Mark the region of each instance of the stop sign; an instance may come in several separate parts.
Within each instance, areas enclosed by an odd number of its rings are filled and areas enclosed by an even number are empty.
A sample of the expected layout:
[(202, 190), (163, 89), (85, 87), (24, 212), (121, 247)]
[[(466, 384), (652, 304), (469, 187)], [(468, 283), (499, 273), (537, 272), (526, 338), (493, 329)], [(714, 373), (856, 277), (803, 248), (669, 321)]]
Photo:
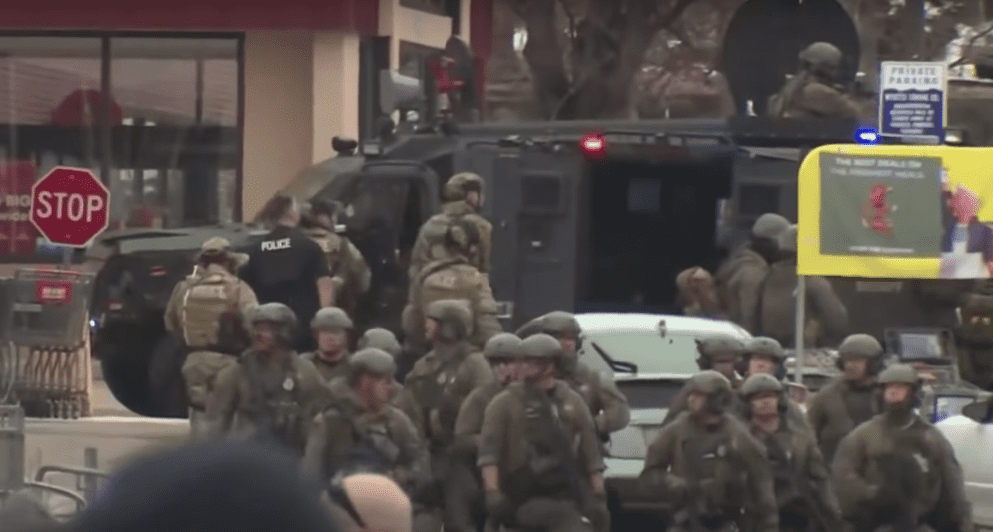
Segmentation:
[(56, 167), (34, 184), (32, 188), (30, 220), (37, 229), (53, 244), (77, 247), (84, 247), (108, 226), (110, 192), (90, 170), (66, 167)]

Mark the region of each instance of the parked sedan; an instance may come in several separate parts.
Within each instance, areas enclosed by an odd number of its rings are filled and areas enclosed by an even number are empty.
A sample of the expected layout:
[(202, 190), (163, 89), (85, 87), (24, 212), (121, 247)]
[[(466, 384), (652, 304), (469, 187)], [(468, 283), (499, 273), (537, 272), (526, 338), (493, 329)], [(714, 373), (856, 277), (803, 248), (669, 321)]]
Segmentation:
[[(990, 411), (993, 405), (988, 399), (984, 402), (973, 403), (962, 410), (964, 414), (947, 418), (935, 425), (948, 439), (963, 470), (966, 497), (972, 504), (973, 519), (977, 530), (993, 531), (993, 461), (990, 456), (993, 445), (993, 418)], [(935, 402), (943, 400), (939, 395)]]
[(613, 512), (644, 509), (657, 509), (658, 505), (640, 495), (635, 485), (644, 465), (648, 447), (658, 435), (669, 404), (690, 377), (698, 372), (696, 340), (713, 335), (726, 335), (743, 340), (751, 337), (746, 330), (730, 322), (682, 316), (590, 313), (576, 316), (584, 334), (579, 361), (599, 371), (612, 374), (619, 389), (627, 397), (631, 410), (631, 421), (628, 427), (612, 434), (606, 449), (606, 463), (605, 482)]

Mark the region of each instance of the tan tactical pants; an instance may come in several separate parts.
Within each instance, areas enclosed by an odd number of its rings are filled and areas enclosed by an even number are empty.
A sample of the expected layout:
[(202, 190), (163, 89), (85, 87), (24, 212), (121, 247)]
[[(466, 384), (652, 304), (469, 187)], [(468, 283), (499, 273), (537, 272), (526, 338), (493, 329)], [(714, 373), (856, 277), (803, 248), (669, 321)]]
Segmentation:
[(207, 399), (212, 390), (216, 378), (221, 371), (237, 362), (236, 357), (211, 351), (194, 351), (187, 356), (181, 370), (184, 378), (191, 407), (191, 432), (196, 436), (204, 430), (202, 412), (206, 405)]

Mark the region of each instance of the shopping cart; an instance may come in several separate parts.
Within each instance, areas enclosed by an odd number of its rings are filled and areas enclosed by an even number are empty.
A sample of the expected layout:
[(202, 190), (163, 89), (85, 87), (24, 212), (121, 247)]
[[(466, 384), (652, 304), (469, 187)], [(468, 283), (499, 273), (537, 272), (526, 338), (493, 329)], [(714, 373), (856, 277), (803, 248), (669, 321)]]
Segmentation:
[(71, 271), (44, 269), (20, 269), (13, 277), (0, 280), (0, 336), (3, 340), (0, 350), (0, 401), (4, 404), (21, 404), (29, 417), (73, 418), (90, 415), (91, 368), (89, 342), (89, 304), (92, 288), (92, 275)]

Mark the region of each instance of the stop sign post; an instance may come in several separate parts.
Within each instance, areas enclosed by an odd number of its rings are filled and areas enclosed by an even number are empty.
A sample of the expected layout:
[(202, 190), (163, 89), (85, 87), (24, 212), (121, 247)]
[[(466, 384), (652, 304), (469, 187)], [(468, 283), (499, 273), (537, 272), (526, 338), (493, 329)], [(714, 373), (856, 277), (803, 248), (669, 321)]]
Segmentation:
[(74, 247), (85, 247), (109, 225), (110, 192), (90, 170), (70, 167), (55, 167), (32, 186), (30, 221), (47, 240), (53, 244)]

